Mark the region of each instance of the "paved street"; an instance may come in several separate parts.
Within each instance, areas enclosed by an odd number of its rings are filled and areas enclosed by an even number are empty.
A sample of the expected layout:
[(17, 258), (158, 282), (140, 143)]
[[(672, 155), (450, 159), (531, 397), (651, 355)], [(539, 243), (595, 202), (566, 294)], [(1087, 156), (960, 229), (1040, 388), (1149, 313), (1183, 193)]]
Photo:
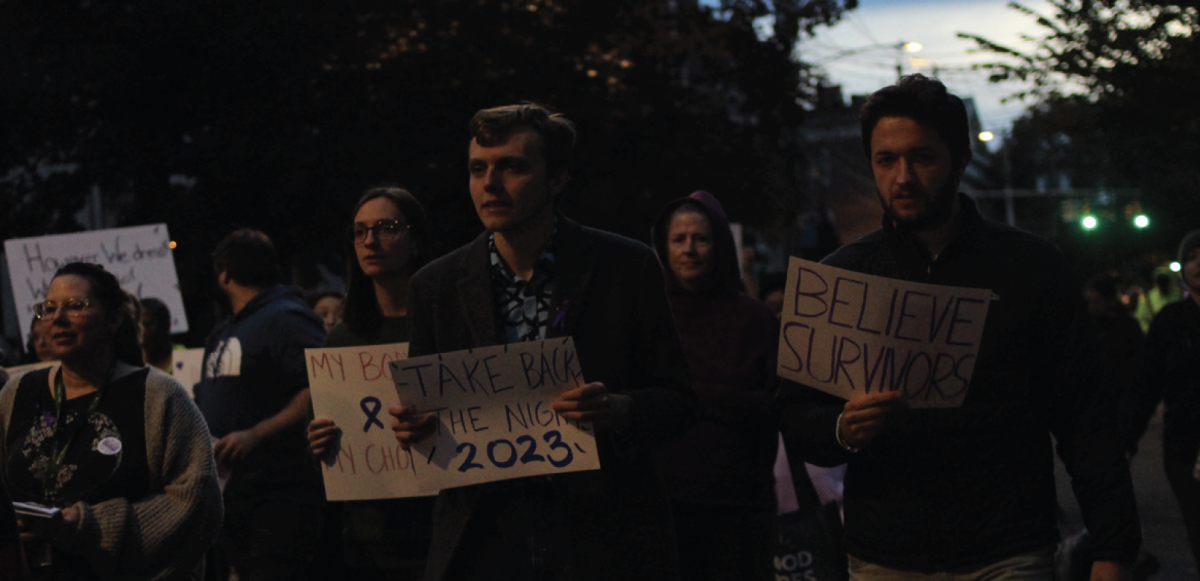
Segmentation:
[[(1143, 529), (1145, 549), (1155, 556), (1161, 563), (1160, 571), (1149, 579), (1167, 581), (1194, 581), (1200, 578), (1187, 545), (1186, 534), (1178, 508), (1162, 470), (1161, 459), (1161, 443), (1162, 423), (1160, 412), (1152, 421), (1139, 446), (1139, 452), (1130, 463)], [(1068, 478), (1060, 463), (1057, 473), (1058, 492), (1061, 506), (1066, 510), (1068, 525), (1077, 527), (1081, 521), (1078, 508), (1070, 489)]]

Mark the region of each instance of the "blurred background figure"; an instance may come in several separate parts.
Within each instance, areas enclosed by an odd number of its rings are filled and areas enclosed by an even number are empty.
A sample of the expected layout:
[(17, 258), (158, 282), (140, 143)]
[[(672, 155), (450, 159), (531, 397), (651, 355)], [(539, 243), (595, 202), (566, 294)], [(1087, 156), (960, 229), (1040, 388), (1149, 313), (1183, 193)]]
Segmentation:
[(149, 297), (141, 300), (142, 310), (142, 342), (143, 352), (147, 363), (169, 374), (172, 373), (172, 365), (173, 361), (172, 352), (184, 347), (171, 342), (171, 314), (166, 304), (157, 298)]
[(49, 322), (50, 348), (62, 365), (28, 372), (10, 381), (0, 393), (0, 459), (6, 488), (13, 500), (62, 508), (60, 518), (24, 517), (20, 523), (37, 579), (198, 579), (203, 573), (203, 553), (216, 537), (221, 520), (222, 506), (208, 433), (202, 417), (181, 386), (170, 377), (144, 367), (130, 302), (114, 276), (95, 264), (69, 263), (58, 271), (48, 287), (45, 301), (34, 306), (36, 315)]
[(25, 364), (52, 361), (55, 357), (50, 347), (49, 335), (48, 335), (50, 320), (39, 318), (35, 315), (30, 322), (30, 330), (25, 352), (25, 356), (21, 363)]
[[(429, 251), (429, 226), (422, 206), (410, 193), (400, 187), (382, 186), (368, 189), (356, 204), (352, 223), (348, 233), (348, 282), (344, 308), (344, 319), (330, 330), (325, 347), (339, 347), (400, 343), (409, 341), (408, 296), (408, 279), (426, 262)], [(324, 546), (342, 549), (342, 570), (335, 573), (345, 578), (371, 578), (397, 580), (421, 579), (431, 536), (432, 498), (346, 502), (326, 512), (326, 518), (342, 526), (326, 526)], [(340, 428), (329, 418), (316, 418), (309, 423), (308, 436), (312, 453), (320, 459), (330, 452)]]
[[(1142, 329), (1128, 308), (1122, 303), (1120, 294), (1121, 282), (1120, 277), (1110, 272), (1103, 272), (1086, 281), (1083, 292), (1088, 311), (1097, 331), (1098, 364), (1102, 367), (1103, 390), (1122, 401), (1122, 410), (1135, 403), (1138, 396), (1135, 387), (1138, 374), (1138, 357), (1143, 338)], [(1120, 428), (1122, 435), (1128, 441), (1136, 442), (1132, 432), (1135, 428), (1122, 419)]]
[(775, 530), (774, 468), (778, 438), (771, 410), (777, 380), (775, 372), (779, 322), (763, 303), (745, 294), (729, 222), (720, 203), (707, 192), (699, 191), (665, 205), (652, 231), (653, 245), (663, 265), (669, 299), (700, 403), (699, 422), (680, 439), (663, 445), (654, 454), (672, 501), (678, 535), (681, 579), (772, 579)]
[(762, 278), (759, 286), (758, 297), (776, 317), (780, 317), (784, 301), (784, 295), (786, 287), (786, 274), (781, 272), (770, 272), (765, 274)]
[(311, 296), (308, 301), (310, 306), (318, 317), (322, 319), (327, 333), (336, 325), (342, 321), (343, 317), (343, 296), (341, 292), (333, 291), (323, 291)]
[(1136, 308), (1135, 314), (1144, 332), (1148, 332), (1152, 319), (1168, 304), (1178, 301), (1182, 298), (1182, 293), (1179, 287), (1176, 275), (1167, 268), (1161, 266), (1154, 269), (1153, 274), (1153, 286), (1141, 297)]
[(1146, 338), (1141, 361), (1140, 402), (1133, 410), (1131, 450), (1144, 432), (1149, 419), (1154, 413), (1160, 401), (1164, 403), (1163, 428), (1163, 463), (1168, 482), (1179, 504), (1194, 558), (1200, 565), (1200, 469), (1200, 377), (1200, 230), (1195, 230), (1184, 237), (1178, 251), (1178, 260), (1182, 266), (1182, 278), (1188, 294), (1184, 299), (1165, 305), (1154, 318)]
[(131, 292), (123, 290), (122, 291), (125, 296), (125, 302), (124, 307), (130, 315), (132, 324), (134, 325), (136, 339), (139, 346), (142, 344), (143, 336), (143, 309), (141, 301), (138, 296)]

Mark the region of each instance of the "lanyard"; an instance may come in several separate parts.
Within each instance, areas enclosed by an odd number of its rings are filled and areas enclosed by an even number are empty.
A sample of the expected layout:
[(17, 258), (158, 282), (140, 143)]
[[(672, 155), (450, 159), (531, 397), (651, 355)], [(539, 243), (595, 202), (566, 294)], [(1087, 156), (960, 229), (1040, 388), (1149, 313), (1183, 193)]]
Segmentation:
[(85, 415), (79, 418), (72, 430), (67, 433), (60, 429), (65, 422), (62, 411), (65, 401), (65, 386), (61, 366), (56, 376), (54, 394), (55, 404), (55, 415), (54, 432), (51, 437), (53, 445), (43, 481), (44, 486), (48, 492), (52, 484), (56, 483), (62, 464), (77, 435), (82, 431), (85, 424), (98, 407), (115, 371), (117, 361), (115, 357), (106, 374), (105, 379), (93, 396)]

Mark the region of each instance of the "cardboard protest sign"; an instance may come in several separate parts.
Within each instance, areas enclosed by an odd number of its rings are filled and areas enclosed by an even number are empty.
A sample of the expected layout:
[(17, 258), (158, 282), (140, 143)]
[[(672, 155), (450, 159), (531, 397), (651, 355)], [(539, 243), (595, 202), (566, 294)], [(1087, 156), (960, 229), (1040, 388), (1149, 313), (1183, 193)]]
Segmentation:
[(407, 358), (408, 343), (397, 344), (336, 348), (305, 349), (310, 389), (315, 416), (331, 418), (341, 429), (341, 435), (335, 446), (336, 451), (323, 460), (323, 472), (327, 499), (331, 501), (358, 500), (410, 497), (427, 495), (418, 489), (416, 477), (418, 467), (410, 453), (401, 449), (390, 427), (391, 416), (387, 415), (387, 407), (397, 400), (389, 362)]
[(5, 240), (5, 252), (23, 343), (28, 340), (28, 325), (33, 316), (33, 305), (43, 300), (54, 273), (62, 266), (70, 262), (86, 262), (99, 264), (118, 278), (123, 289), (140, 297), (154, 297), (164, 301), (171, 313), (171, 333), (187, 332), (188, 328), (166, 224), (151, 225), (30, 238)]
[(201, 379), (204, 349), (199, 348), (172, 351), (172, 359), (171, 374), (187, 391), (194, 400), (194, 387)]
[(415, 358), (391, 363), (392, 375), (400, 401), (419, 410), (437, 412), (437, 433), (414, 447), (421, 490), (434, 490), (529, 476), (598, 469), (600, 464), (592, 427), (588, 423), (563, 420), (550, 406), (560, 392), (585, 384), (572, 338), (527, 342)]
[(857, 393), (902, 390), (912, 407), (954, 407), (960, 405), (970, 385), (992, 291), (985, 289), (961, 288), (910, 282), (862, 274), (794, 258), (790, 260), (784, 301), (778, 365), (778, 375), (846, 399)]

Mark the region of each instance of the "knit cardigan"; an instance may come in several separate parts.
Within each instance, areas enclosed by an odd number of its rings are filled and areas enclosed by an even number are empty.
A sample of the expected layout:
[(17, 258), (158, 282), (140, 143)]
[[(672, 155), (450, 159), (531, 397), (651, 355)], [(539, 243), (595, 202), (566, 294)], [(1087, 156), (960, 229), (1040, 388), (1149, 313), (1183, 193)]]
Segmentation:
[[(216, 539), (224, 512), (208, 430), (201, 414), (177, 381), (156, 369), (150, 369), (146, 379), (145, 404), (145, 440), (150, 482), (145, 497), (138, 499), (116, 498), (94, 504), (79, 502), (74, 505), (80, 515), (78, 527), (56, 546), (65, 551), (84, 556), (98, 576), (106, 580), (199, 580), (203, 578), (205, 552)], [(5, 442), (20, 377), (13, 377), (0, 392), (0, 436)], [(0, 444), (0, 466), (5, 465), (5, 446)]]

